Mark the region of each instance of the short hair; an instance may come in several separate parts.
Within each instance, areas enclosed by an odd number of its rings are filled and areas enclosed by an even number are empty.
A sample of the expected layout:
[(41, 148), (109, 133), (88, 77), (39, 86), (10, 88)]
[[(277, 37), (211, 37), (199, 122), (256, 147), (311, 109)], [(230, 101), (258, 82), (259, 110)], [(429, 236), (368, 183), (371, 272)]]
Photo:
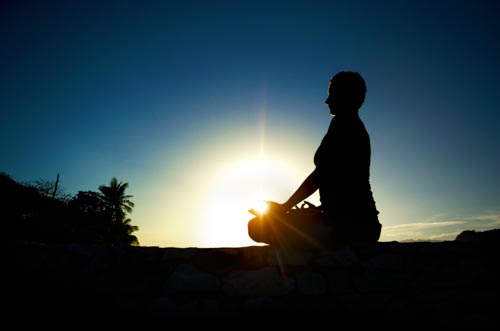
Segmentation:
[(361, 75), (357, 72), (349, 71), (341, 71), (336, 74), (331, 78), (330, 82), (332, 88), (339, 97), (344, 98), (352, 103), (355, 107), (359, 109), (364, 102), (367, 90), (365, 81)]

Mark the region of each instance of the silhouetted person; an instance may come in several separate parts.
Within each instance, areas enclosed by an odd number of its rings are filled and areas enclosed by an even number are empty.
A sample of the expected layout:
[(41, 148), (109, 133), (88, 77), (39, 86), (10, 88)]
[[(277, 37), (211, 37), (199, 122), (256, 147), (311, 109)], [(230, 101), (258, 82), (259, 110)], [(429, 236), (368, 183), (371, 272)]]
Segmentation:
[[(257, 216), (248, 222), (248, 234), (254, 241), (284, 248), (330, 248), (340, 244), (361, 243), (375, 243), (380, 239), (381, 227), (369, 180), (371, 151), (369, 135), (357, 112), (364, 102), (366, 91), (365, 81), (359, 73), (344, 70), (331, 78), (326, 102), (332, 116), (331, 123), (314, 156), (315, 168), (285, 203), (267, 201), (269, 210), (260, 216), (253, 209), (249, 211)], [(317, 207), (311, 205), (307, 208), (296, 208), (300, 202), (308, 203), (305, 199), (312, 195), (318, 189), (321, 205)]]

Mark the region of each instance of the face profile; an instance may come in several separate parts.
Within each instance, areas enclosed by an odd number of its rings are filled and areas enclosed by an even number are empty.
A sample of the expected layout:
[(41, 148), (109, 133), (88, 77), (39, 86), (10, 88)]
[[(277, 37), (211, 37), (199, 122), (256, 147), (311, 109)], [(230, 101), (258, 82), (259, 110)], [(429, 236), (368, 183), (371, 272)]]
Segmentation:
[(359, 73), (348, 71), (344, 71), (338, 73), (331, 78), (328, 90), (328, 96), (325, 102), (329, 107), (331, 115), (347, 114), (356, 112), (362, 105), (364, 103), (366, 91), (366, 84), (363, 78)]
[(328, 96), (325, 102), (327, 104), (330, 111), (330, 113), (332, 116), (336, 115), (335, 111), (336, 105), (336, 100), (332, 85), (330, 81), (328, 92)]

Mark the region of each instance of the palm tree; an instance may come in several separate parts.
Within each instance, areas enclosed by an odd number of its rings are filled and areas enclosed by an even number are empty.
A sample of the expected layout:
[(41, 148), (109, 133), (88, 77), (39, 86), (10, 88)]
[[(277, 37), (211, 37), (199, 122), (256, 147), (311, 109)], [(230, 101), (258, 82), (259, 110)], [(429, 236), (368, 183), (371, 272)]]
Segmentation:
[(99, 186), (99, 190), (102, 194), (102, 198), (109, 213), (112, 221), (121, 223), (125, 223), (126, 219), (126, 214), (133, 212), (134, 203), (129, 199), (133, 197), (132, 195), (126, 195), (125, 191), (128, 187), (128, 183), (119, 182), (114, 176), (110, 182), (109, 186), (101, 185)]
[(134, 235), (132, 235), (132, 233), (139, 230), (139, 228), (140, 227), (131, 225), (131, 220), (132, 219), (128, 218), (124, 220), (123, 225), (124, 229), (126, 233), (126, 238), (124, 238), (124, 240), (126, 244), (139, 246), (140, 244), (138, 238)]

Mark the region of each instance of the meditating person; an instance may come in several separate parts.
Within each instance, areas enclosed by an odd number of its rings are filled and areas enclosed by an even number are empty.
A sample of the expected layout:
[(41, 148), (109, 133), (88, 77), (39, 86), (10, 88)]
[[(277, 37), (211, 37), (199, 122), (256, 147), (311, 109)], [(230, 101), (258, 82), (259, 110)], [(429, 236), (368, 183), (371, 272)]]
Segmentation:
[[(378, 212), (371, 188), (370, 177), (371, 148), (369, 135), (359, 115), (359, 110), (365, 101), (366, 89), (365, 81), (359, 73), (350, 71), (342, 71), (332, 77), (329, 84), (328, 96), (325, 102), (328, 106), (332, 118), (327, 131), (314, 155), (314, 168), (297, 189), (284, 203), (267, 200), (268, 210), (261, 215), (252, 209), (248, 210), (257, 216), (248, 222), (248, 234), (254, 241), (283, 248), (316, 249), (327, 249), (340, 245), (355, 243), (374, 243), (379, 240), (382, 227), (378, 218)], [(311, 205), (305, 200), (319, 189), (320, 206)], [(301, 201), (303, 208), (298, 208)]]

